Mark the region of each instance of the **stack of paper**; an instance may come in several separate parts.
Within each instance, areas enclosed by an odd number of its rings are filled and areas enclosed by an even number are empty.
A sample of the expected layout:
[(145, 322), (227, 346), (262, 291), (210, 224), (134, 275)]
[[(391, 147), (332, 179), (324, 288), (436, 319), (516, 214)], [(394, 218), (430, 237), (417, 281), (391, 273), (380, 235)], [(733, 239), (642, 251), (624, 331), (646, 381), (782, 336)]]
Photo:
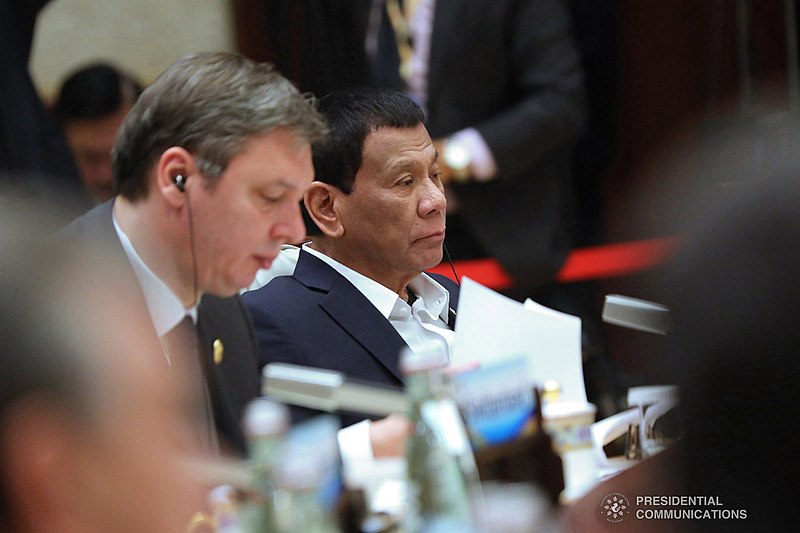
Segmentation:
[(581, 322), (579, 318), (547, 308), (529, 300), (523, 304), (499, 294), (468, 278), (463, 278), (460, 291), (454, 342), (452, 350), (452, 364), (467, 364), (474, 361), (487, 364), (522, 355), (527, 358), (531, 382), (536, 384), (555, 379), (561, 387), (560, 401), (586, 402), (581, 353)]

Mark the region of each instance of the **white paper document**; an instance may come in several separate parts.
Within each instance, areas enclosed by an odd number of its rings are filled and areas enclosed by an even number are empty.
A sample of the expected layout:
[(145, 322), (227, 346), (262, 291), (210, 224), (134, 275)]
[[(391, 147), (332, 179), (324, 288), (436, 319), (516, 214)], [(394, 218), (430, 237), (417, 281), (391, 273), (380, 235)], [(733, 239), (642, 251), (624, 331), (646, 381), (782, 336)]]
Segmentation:
[(581, 355), (581, 322), (580, 318), (553, 310), (529, 300), (524, 304), (504, 296), (465, 277), (461, 283), (451, 364), (465, 364), (476, 361), (484, 365), (523, 354), (527, 359), (531, 382), (541, 384), (548, 380), (556, 380), (561, 386), (560, 400), (585, 402), (586, 398)]

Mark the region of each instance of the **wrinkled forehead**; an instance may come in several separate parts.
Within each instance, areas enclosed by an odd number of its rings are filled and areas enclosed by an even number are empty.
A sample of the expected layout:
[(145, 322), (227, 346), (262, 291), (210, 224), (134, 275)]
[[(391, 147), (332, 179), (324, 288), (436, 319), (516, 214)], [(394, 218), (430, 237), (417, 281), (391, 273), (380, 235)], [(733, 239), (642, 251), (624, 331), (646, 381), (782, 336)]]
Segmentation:
[(428, 161), (435, 157), (435, 149), (425, 126), (420, 124), (412, 128), (400, 128), (384, 127), (373, 130), (367, 135), (362, 152), (363, 163), (361, 168), (369, 166), (372, 170), (390, 171)]

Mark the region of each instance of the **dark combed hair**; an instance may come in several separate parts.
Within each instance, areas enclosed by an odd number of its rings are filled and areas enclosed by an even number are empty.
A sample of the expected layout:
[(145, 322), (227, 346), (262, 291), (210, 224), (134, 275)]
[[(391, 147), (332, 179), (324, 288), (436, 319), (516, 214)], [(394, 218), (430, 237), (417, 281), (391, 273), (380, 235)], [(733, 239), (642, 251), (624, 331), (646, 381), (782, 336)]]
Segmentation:
[(81, 68), (70, 75), (64, 82), (60, 90), (58, 99), (53, 109), (53, 113), (58, 122), (62, 124), (71, 120), (89, 119), (101, 117), (115, 113), (125, 104), (132, 105), (142, 92), (143, 88), (139, 82), (130, 75), (109, 64), (103, 63), (96, 63)]
[[(380, 128), (412, 128), (424, 123), (425, 118), (422, 109), (413, 101), (402, 93), (392, 90), (369, 87), (362, 87), (333, 92), (318, 100), (316, 107), (326, 120), (329, 130), (329, 135), (326, 140), (312, 144), (312, 148), (315, 179), (335, 186), (348, 195), (353, 191), (356, 175), (362, 164), (364, 143), (368, 134)], [(320, 232), (303, 206), (304, 219), (309, 235), (319, 235)]]
[(326, 119), (330, 131), (328, 140), (314, 144), (312, 148), (315, 173), (315, 179), (335, 186), (347, 194), (351, 192), (354, 185), (356, 175), (362, 164), (364, 143), (368, 134), (380, 128), (412, 128), (424, 123), (425, 117), (420, 107), (408, 97), (397, 91), (377, 88), (365, 87), (333, 92), (317, 101), (317, 108)]

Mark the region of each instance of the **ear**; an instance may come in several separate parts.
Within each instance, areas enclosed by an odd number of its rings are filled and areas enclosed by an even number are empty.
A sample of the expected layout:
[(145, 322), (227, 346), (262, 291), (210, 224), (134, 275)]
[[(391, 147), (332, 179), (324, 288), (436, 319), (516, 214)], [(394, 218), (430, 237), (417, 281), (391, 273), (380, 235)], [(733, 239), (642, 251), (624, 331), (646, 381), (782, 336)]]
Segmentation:
[(4, 442), (2, 462), (6, 471), (7, 493), (11, 499), (11, 511), (22, 526), (32, 526), (34, 530), (44, 524), (66, 524), (77, 511), (77, 494), (81, 492), (76, 483), (76, 441), (79, 437), (71, 419), (57, 408), (50, 404), (51, 400), (33, 397), (22, 401), (11, 409), (4, 425)]
[(346, 195), (336, 187), (326, 183), (315, 181), (309, 187), (304, 194), (304, 204), (310, 216), (323, 233), (329, 237), (341, 237), (344, 233), (344, 227), (341, 217), (341, 202)]
[[(186, 203), (186, 192), (194, 183), (198, 183), (202, 178), (199, 174), (193, 157), (185, 148), (174, 146), (164, 151), (160, 157), (156, 169), (156, 189), (170, 206), (179, 209)], [(186, 185), (183, 192), (176, 184), (175, 180), (178, 175), (183, 176)]]

